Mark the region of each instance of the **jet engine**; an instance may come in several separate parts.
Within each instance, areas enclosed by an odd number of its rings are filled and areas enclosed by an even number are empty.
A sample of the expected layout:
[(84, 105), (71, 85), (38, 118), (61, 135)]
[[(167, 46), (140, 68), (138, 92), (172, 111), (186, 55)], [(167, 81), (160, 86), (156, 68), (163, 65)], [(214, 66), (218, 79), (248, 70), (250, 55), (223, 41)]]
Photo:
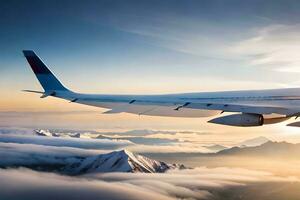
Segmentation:
[(236, 126), (246, 127), (255, 126), (262, 126), (264, 123), (264, 119), (262, 115), (256, 114), (251, 114), (244, 113), (240, 114), (237, 114), (229, 115), (213, 119), (207, 122), (212, 123), (225, 125)]
[(290, 118), (289, 117), (280, 115), (281, 116), (268, 115), (254, 114), (244, 113), (240, 113), (242, 114), (237, 114), (229, 115), (213, 119), (207, 122), (212, 123), (226, 125), (235, 126), (246, 127), (257, 126), (261, 126), (264, 124), (272, 124), (281, 122), (286, 120)]
[(281, 122), (286, 120), (290, 118), (290, 117), (285, 116), (281, 115), (272, 115), (274, 114), (268, 115), (253, 114), (247, 113), (240, 113), (242, 114), (237, 114), (229, 115), (221, 117), (216, 118), (209, 121), (208, 122), (210, 123), (226, 125), (233, 126), (261, 126), (264, 124), (273, 124)]

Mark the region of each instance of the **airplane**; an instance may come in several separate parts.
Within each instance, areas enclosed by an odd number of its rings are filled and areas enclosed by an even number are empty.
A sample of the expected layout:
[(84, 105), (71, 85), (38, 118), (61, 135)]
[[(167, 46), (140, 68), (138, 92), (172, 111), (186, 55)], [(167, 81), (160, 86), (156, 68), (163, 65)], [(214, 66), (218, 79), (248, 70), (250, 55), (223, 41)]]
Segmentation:
[[(300, 116), (300, 88), (273, 89), (263, 90), (249, 90), (235, 91), (190, 93), (170, 94), (142, 95), (104, 94), (85, 94), (74, 92), (66, 88), (55, 76), (36, 54), (33, 50), (23, 50), (24, 55), (41, 85), (45, 91), (24, 90), (22, 91), (42, 94), (41, 98), (50, 97), (54, 97), (64, 99), (70, 102), (109, 109), (104, 114), (124, 113), (131, 113), (141, 115), (156, 116), (179, 117), (191, 118), (208, 117), (219, 115), (225, 112), (230, 114), (219, 116), (208, 121), (210, 123), (233, 126), (244, 127), (261, 126), (267, 124), (272, 124), (281, 122), (291, 118)], [(295, 122), (287, 125), (299, 127), (300, 125)]]

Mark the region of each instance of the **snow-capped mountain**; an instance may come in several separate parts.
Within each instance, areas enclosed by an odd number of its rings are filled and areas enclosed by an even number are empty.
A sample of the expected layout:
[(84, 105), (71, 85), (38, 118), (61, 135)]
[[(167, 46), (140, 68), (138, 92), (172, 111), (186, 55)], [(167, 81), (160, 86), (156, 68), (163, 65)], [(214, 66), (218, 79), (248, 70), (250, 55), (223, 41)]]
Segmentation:
[(107, 154), (102, 154), (95, 156), (88, 157), (83, 160), (79, 162), (74, 163), (65, 167), (64, 171), (65, 173), (74, 175), (88, 173), (94, 173), (101, 172), (99, 173), (110, 172), (129, 172), (136, 173), (134, 172), (151, 173), (162, 173), (170, 169), (183, 169), (187, 168), (183, 165), (175, 164), (169, 164), (159, 161), (153, 160), (148, 158), (131, 152), (126, 150), (119, 151), (115, 151)]
[(254, 138), (247, 140), (246, 140), (242, 142), (237, 145), (239, 147), (250, 147), (259, 146), (269, 141), (271, 141), (267, 138), (262, 136)]
[(36, 135), (41, 136), (54, 137), (58, 137), (79, 138), (81, 137), (81, 134), (76, 132), (72, 133), (66, 132), (68, 133), (59, 133), (48, 130), (38, 129), (36, 130), (34, 130)]

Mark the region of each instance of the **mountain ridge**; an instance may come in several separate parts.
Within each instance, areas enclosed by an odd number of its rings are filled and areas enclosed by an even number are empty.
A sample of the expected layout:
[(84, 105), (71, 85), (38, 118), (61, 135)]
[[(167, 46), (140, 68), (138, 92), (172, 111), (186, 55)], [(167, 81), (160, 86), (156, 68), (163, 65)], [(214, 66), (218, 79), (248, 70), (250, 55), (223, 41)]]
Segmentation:
[(100, 154), (95, 156), (91, 156), (84, 159), (83, 160), (66, 166), (63, 171), (68, 174), (75, 175), (83, 174), (88, 173), (97, 173), (118, 172), (124, 172), (139, 173), (137, 172), (146, 173), (163, 173), (171, 169), (186, 169), (185, 165), (179, 164), (169, 164), (164, 162), (151, 159), (141, 155), (135, 154), (127, 150), (121, 150), (119, 151), (115, 151), (105, 154)]
[(260, 137), (257, 137), (245, 140), (244, 141), (237, 144), (236, 146), (239, 147), (250, 147), (259, 146), (269, 141), (271, 141), (266, 137), (262, 136), (258, 136)]
[(285, 158), (288, 157), (293, 157), (297, 158), (300, 153), (300, 143), (296, 144), (289, 143), (284, 141), (283, 142), (269, 141), (261, 145), (252, 147), (237, 147), (237, 146), (227, 149), (221, 151), (215, 154), (218, 155), (225, 155), (244, 156), (268, 156)]

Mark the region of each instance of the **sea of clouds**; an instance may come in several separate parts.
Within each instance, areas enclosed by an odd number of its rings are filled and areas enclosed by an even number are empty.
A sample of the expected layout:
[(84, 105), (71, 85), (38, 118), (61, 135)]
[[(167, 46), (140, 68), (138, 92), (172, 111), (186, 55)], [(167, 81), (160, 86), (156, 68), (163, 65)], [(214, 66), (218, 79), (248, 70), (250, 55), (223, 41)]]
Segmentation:
[[(258, 194), (251, 194), (256, 191), (266, 193), (260, 195), (266, 199), (281, 199), (282, 185), (290, 185), (300, 187), (299, 180), (291, 177), (287, 178), (277, 177), (265, 172), (253, 171), (242, 169), (217, 168), (213, 169), (203, 168), (199, 168), (179, 171), (175, 170), (165, 174), (147, 174), (117, 173), (91, 174), (80, 177), (71, 177), (63, 176), (51, 173), (37, 172), (22, 168), (20, 169), (12, 169), (0, 170), (0, 187), (1, 185), (0, 195), (1, 199), (19, 200), (42, 199), (75, 199), (91, 199), (127, 200), (142, 199), (146, 200), (161, 199), (159, 200), (184, 199), (192, 200), (201, 199), (238, 199), (236, 195), (245, 195), (245, 199), (249, 199), (243, 192), (248, 191), (250, 197)], [(299, 191), (292, 190), (293, 195), (299, 195)], [(227, 197), (223, 195), (228, 191), (233, 191)]]
[[(162, 200), (177, 199), (195, 200), (200, 199), (240, 199), (241, 195), (246, 199), (281, 199), (288, 194), (293, 200), (300, 196), (300, 191), (296, 188), (300, 188), (300, 180), (295, 177), (280, 177), (267, 172), (250, 170), (238, 168), (229, 168), (225, 167), (217, 168), (206, 168), (204, 163), (199, 163), (199, 167), (193, 169), (179, 170), (171, 170), (166, 173), (158, 174), (130, 173), (121, 173), (87, 174), (80, 176), (73, 177), (40, 171), (36, 171), (26, 168), (35, 165), (61, 165), (76, 162), (76, 159), (108, 152), (125, 148), (137, 149), (142, 148), (146, 151), (153, 152), (153, 148), (163, 152), (171, 151), (171, 146), (175, 152), (180, 148), (180, 145), (169, 144), (156, 146), (137, 144), (125, 139), (96, 139), (82, 138), (38, 136), (28, 130), (13, 128), (14, 129), (0, 131), (0, 165), (3, 169), (0, 169), (0, 199), (21, 200), (44, 199), (92, 199), (126, 200), (137, 199), (149, 200), (158, 199)], [(146, 136), (154, 132), (145, 131), (141, 134)], [(137, 133), (133, 132), (135, 138)]]

